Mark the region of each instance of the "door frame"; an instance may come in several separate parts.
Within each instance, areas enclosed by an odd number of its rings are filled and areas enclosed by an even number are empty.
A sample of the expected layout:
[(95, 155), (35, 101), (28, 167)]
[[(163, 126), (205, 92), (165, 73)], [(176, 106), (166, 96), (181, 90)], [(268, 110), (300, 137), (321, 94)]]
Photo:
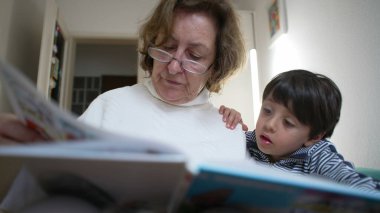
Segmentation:
[(46, 3), (44, 18), (41, 45), (39, 62), (37, 80), (37, 89), (48, 99), (50, 99), (49, 92), (49, 88), (50, 76), (52, 60), (52, 54), (54, 46), (54, 39), (56, 24), (60, 25), (60, 29), (65, 42), (64, 43), (64, 47), (62, 66), (62, 72), (60, 88), (59, 101), (59, 105), (61, 108), (68, 109), (68, 98), (67, 89), (70, 85), (70, 72), (67, 72), (70, 70), (69, 66), (71, 62), (70, 57), (72, 50), (72, 40), (69, 32), (58, 10), (57, 4), (55, 0), (47, 0)]
[[(133, 44), (139, 45), (137, 43), (138, 41), (137, 36), (128, 35), (97, 33), (80, 33), (82, 34), (71, 35), (69, 51), (67, 51), (68, 57), (67, 55), (68, 60), (66, 66), (66, 76), (65, 80), (66, 86), (64, 90), (65, 96), (64, 94), (64, 99), (63, 103), (65, 103), (64, 107), (67, 111), (71, 111), (72, 99), (73, 88), (73, 84), (75, 73), (76, 51), (78, 44), (116, 44), (120, 45)], [(140, 57), (138, 53), (135, 54), (138, 54), (137, 60), (138, 60), (136, 69), (137, 71), (137, 82), (141, 82), (144, 76), (144, 72), (141, 69), (139, 65), (138, 66)]]
[[(62, 73), (60, 85), (59, 104), (58, 102), (59, 107), (67, 111), (71, 111), (73, 84), (74, 79), (76, 55), (76, 46), (83, 43), (124, 44), (137, 44), (138, 40), (137, 35), (116, 34), (104, 33), (81, 33), (73, 34), (68, 30), (64, 21), (64, 17), (59, 13), (59, 9), (55, 0), (46, 0), (43, 28), (40, 53), (38, 73), (37, 78), (37, 89), (48, 99), (50, 99), (49, 92), (49, 83), (53, 49), (54, 43), (54, 37), (56, 22), (60, 26), (63, 38), (65, 39), (62, 66)], [(141, 82), (144, 77), (144, 73), (139, 66), (136, 67), (137, 72), (138, 82)], [(137, 64), (139, 64), (139, 53), (138, 56), (138, 60)]]

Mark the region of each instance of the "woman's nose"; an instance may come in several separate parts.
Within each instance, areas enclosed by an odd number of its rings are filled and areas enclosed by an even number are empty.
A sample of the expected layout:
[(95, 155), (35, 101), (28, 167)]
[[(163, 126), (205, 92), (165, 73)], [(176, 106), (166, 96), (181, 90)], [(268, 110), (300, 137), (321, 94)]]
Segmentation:
[(184, 72), (182, 71), (181, 62), (181, 61), (176, 58), (174, 58), (169, 62), (168, 67), (168, 71), (169, 73), (174, 75), (180, 72)]

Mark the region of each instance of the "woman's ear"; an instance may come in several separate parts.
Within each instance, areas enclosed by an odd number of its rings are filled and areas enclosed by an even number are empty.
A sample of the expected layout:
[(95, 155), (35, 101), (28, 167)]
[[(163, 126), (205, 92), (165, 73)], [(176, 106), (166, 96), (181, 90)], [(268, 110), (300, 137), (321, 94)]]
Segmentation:
[(305, 142), (304, 146), (307, 147), (314, 145), (316, 143), (322, 139), (325, 134), (325, 132), (321, 133), (308, 140), (309, 141)]

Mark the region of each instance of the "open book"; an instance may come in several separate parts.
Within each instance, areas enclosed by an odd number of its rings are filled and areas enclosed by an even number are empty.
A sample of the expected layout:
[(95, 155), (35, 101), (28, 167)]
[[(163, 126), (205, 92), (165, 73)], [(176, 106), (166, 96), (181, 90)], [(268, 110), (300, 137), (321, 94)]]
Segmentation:
[[(17, 203), (19, 208), (29, 205), (38, 194), (21, 182), (28, 178), (37, 186), (44, 196), (62, 194), (79, 197), (108, 212), (121, 212), (132, 209), (150, 210), (154, 212), (218, 212), (222, 211), (235, 212), (336, 212), (380, 212), (380, 195), (363, 191), (314, 177), (301, 176), (287, 173), (257, 164), (252, 160), (238, 161), (218, 161), (208, 162), (190, 159), (179, 150), (157, 141), (137, 138), (133, 136), (120, 136), (88, 126), (76, 120), (75, 116), (61, 110), (53, 103), (45, 99), (35, 88), (17, 69), (0, 62), (0, 75), (3, 87), (7, 92), (15, 112), (29, 127), (35, 129), (48, 138), (48, 142), (44, 142), (26, 145), (6, 146), (0, 148), (0, 159), (13, 159), (22, 161), (25, 167), (15, 181), (8, 196), (2, 201), (14, 208), (16, 204), (11, 202), (12, 198), (25, 199)], [(17, 192), (22, 192), (22, 198), (17, 196)]]

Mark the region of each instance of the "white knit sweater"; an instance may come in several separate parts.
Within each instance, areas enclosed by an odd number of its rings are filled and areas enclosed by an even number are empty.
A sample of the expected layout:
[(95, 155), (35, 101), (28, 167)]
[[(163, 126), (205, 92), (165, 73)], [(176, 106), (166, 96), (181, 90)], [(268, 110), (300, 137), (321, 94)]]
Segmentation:
[(109, 91), (96, 98), (85, 112), (79, 119), (89, 124), (115, 132), (134, 136), (154, 141), (158, 140), (180, 149), (191, 158), (212, 159), (229, 159), (233, 160), (246, 158), (245, 143), (245, 136), (239, 125), (235, 130), (227, 129), (218, 110), (209, 101), (209, 91), (203, 90), (196, 99), (188, 103), (181, 105), (173, 105), (166, 103), (159, 98), (150, 80), (143, 84), (139, 84), (125, 87)]

